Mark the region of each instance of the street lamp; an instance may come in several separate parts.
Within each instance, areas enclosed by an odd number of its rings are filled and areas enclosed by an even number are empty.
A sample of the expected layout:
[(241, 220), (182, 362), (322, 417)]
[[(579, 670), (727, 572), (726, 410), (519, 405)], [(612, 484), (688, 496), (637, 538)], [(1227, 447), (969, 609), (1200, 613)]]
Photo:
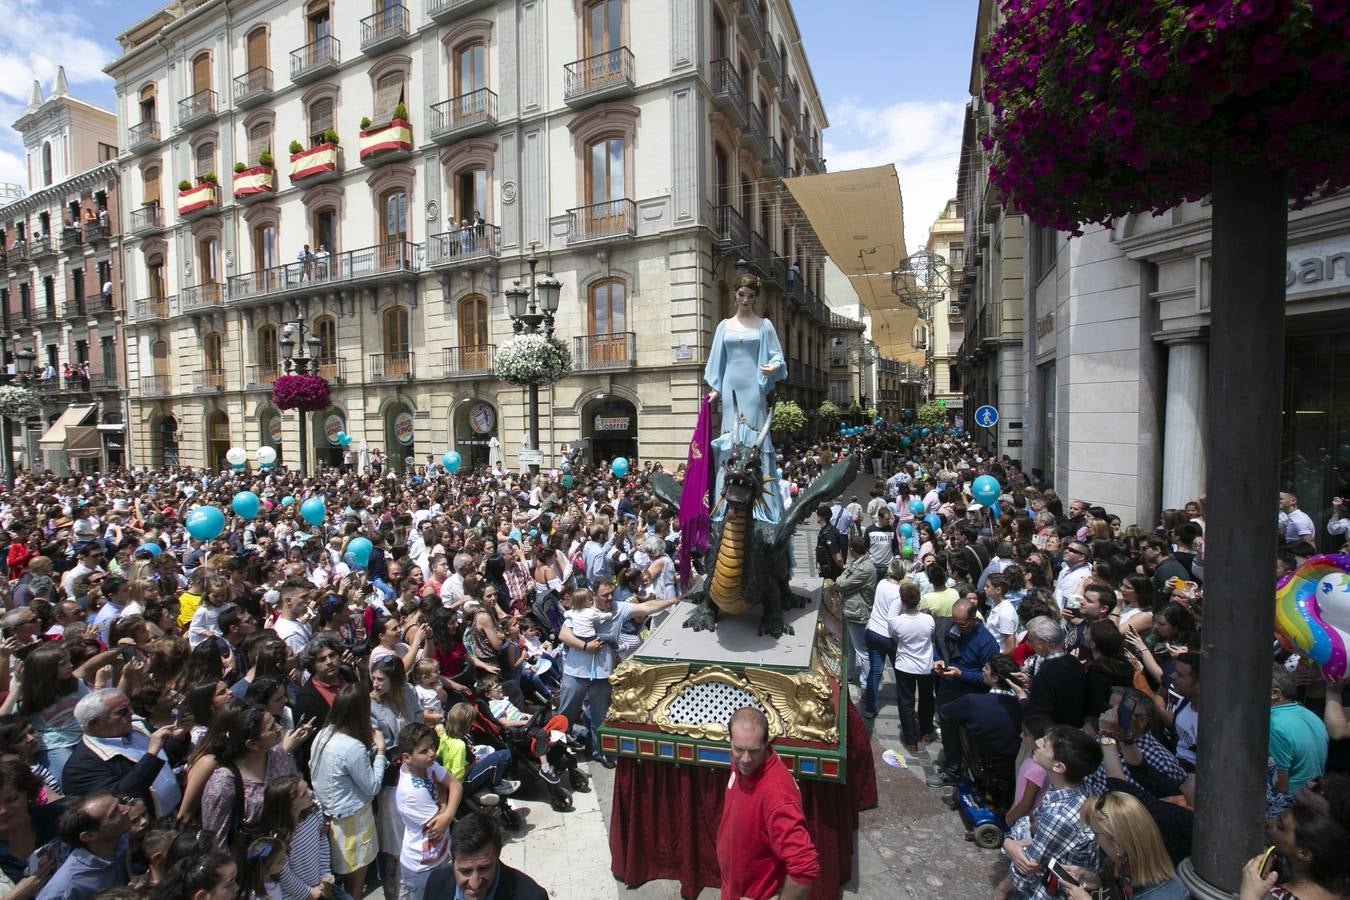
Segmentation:
[[(555, 314), (558, 309), (562, 284), (549, 271), (541, 278), (536, 278), (537, 258), (532, 255), (526, 260), (530, 273), (530, 288), (523, 287), (518, 279), (505, 292), (507, 311), (513, 322), (513, 333), (518, 334), (538, 334), (542, 328), (544, 334), (550, 337), (554, 334)], [(537, 382), (528, 386), (529, 408), (529, 430), (525, 448), (536, 454), (540, 451), (539, 398)], [(532, 475), (538, 475), (540, 468), (539, 462), (529, 463)]]
[[(0, 417), (0, 450), (4, 457), (3, 464), (4, 482), (8, 491), (13, 492), (15, 480), (13, 461), (13, 439), (9, 417)], [(36, 356), (32, 351), (25, 348), (15, 350), (15, 372), (0, 372), (0, 384), (27, 383), (32, 372)], [(22, 346), (22, 335), (15, 334), (12, 339), (17, 349)]]
[[(307, 326), (302, 318), (284, 323), (279, 343), (284, 361), (285, 374), (310, 375), (318, 375), (320, 367), (321, 340), (312, 334), (306, 340)], [(299, 417), (299, 447), (300, 451), (299, 470), (302, 477), (307, 474), (308, 438), (305, 421), (305, 410), (297, 409)], [(299, 331), (300, 343), (309, 348), (307, 357), (302, 346), (300, 356), (295, 355), (297, 344), (295, 336)]]

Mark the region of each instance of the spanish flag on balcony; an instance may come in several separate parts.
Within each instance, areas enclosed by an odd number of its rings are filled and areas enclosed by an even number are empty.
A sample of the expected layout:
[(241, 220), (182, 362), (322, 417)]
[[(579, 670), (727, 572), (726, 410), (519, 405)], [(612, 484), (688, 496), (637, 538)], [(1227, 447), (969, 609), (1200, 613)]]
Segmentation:
[(360, 132), (359, 137), (360, 155), (362, 159), (389, 152), (412, 150), (413, 140), (410, 122), (405, 120), (395, 119), (385, 125), (371, 128)]
[(213, 206), (217, 205), (217, 193), (216, 186), (208, 182), (202, 182), (191, 188), (179, 192), (177, 209), (180, 216), (184, 216)]
[(237, 199), (275, 192), (275, 177), (274, 170), (267, 166), (258, 166), (235, 173), (233, 177), (233, 189), (234, 195)]
[(336, 171), (338, 167), (338, 145), (330, 143), (325, 143), (291, 156), (290, 177), (293, 182), (317, 175)]

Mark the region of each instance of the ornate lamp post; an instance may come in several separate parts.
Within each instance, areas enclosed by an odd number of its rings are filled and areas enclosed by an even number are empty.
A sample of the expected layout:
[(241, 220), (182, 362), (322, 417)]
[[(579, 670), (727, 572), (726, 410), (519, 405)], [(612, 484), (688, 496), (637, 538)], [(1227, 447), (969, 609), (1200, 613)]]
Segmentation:
[[(532, 255), (527, 260), (530, 272), (530, 287), (523, 287), (518, 279), (505, 292), (508, 314), (513, 322), (513, 332), (518, 335), (542, 333), (550, 337), (554, 334), (555, 317), (560, 298), (561, 284), (550, 271), (541, 278), (536, 278), (537, 258)], [(540, 468), (537, 455), (540, 449), (539, 405), (538, 383), (532, 382), (528, 385), (529, 427), (525, 450), (531, 451), (530, 471), (536, 476)]]
[[(308, 375), (318, 375), (322, 343), (318, 337), (311, 334), (309, 338), (305, 338), (308, 329), (304, 320), (298, 319), (284, 323), (279, 343), (284, 361), (285, 374)], [(299, 443), (300, 451), (299, 470), (302, 477), (307, 474), (308, 436), (306, 426), (306, 411), (302, 408), (297, 408), (299, 419)], [(300, 356), (295, 355), (297, 343), (295, 336), (297, 329), (302, 347)], [(304, 346), (308, 347), (308, 357), (304, 351)]]
[[(12, 492), (15, 481), (15, 474), (13, 462), (13, 437), (9, 416), (0, 416), (0, 450), (3, 454), (3, 462), (4, 482), (7, 490)], [(32, 351), (25, 348), (16, 350), (14, 372), (0, 371), (0, 385), (18, 384), (26, 385), (32, 372), (36, 356)], [(17, 334), (12, 338), (17, 348), (21, 345), (22, 337)]]

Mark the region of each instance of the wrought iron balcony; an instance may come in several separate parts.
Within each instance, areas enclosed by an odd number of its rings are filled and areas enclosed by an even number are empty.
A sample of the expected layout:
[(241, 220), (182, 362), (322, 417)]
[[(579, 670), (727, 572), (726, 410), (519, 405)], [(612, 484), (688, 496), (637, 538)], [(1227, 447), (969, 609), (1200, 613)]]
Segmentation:
[(636, 201), (624, 198), (567, 210), (571, 217), (567, 238), (568, 244), (578, 244), (635, 238), (636, 232)]
[(61, 319), (60, 312), (54, 301), (46, 305), (34, 309), (31, 315), (31, 320), (34, 324), (39, 325), (57, 322)]
[(138, 235), (156, 232), (164, 227), (162, 205), (158, 203), (152, 203), (131, 211), (129, 225), (129, 234)]
[(369, 355), (369, 368), (368, 381), (373, 382), (410, 381), (414, 378), (414, 354), (410, 352), (375, 353)]
[(765, 76), (770, 78), (773, 86), (781, 89), (783, 78), (782, 61), (771, 41), (766, 39), (764, 46), (760, 49), (759, 64), (761, 71)]
[(102, 223), (98, 221), (86, 221), (82, 227), (82, 235), (84, 243), (92, 243), (106, 239), (109, 235), (109, 229)]
[(770, 139), (763, 111), (760, 107), (750, 104), (748, 122), (741, 130), (744, 147), (757, 158), (762, 159), (766, 158), (770, 152)]
[(233, 93), (235, 106), (241, 109), (247, 109), (264, 102), (272, 96), (274, 88), (273, 84), (274, 78), (272, 69), (266, 67), (254, 67), (233, 80)]
[(761, 163), (761, 169), (764, 174), (782, 176), (786, 170), (783, 149), (777, 140), (769, 139), (770, 148)]
[(281, 369), (278, 363), (258, 364), (247, 366), (246, 373), (245, 390), (252, 390), (270, 388), (281, 373)]
[(581, 335), (574, 337), (574, 360), (575, 370), (581, 372), (589, 371), (624, 370), (633, 368), (636, 361), (636, 332), (616, 332), (614, 333)]
[(83, 297), (67, 300), (64, 307), (65, 311), (65, 318), (69, 319), (84, 318), (90, 316), (89, 305)]
[(762, 47), (765, 42), (765, 24), (762, 11), (756, 0), (738, 0), (736, 7), (737, 23), (748, 43), (753, 47)]
[(209, 392), (222, 392), (225, 388), (225, 369), (202, 369), (193, 372), (193, 390), (200, 393)]
[(720, 59), (712, 62), (712, 87), (714, 103), (721, 112), (738, 128), (743, 127), (747, 124), (749, 111), (749, 101), (744, 86), (732, 60), (728, 59)]
[(565, 65), (564, 102), (572, 108), (581, 108), (599, 102), (633, 94), (636, 90), (634, 75), (634, 56), (628, 48), (624, 46), (587, 57)]
[(142, 121), (129, 127), (128, 134), (128, 150), (134, 154), (157, 145), (160, 139), (159, 125), (158, 121), (152, 119)]
[(750, 236), (750, 252), (747, 261), (751, 269), (762, 278), (769, 279), (773, 277), (772, 267), (773, 259), (766, 240), (758, 231), (751, 231)]
[(324, 285), (391, 283), (414, 280), (423, 268), (423, 245), (409, 242), (391, 242), (331, 255), (317, 256), (306, 262), (297, 262), (229, 277), (228, 294), (231, 303), (311, 294)]
[(347, 378), (346, 369), (346, 359), (338, 357), (320, 357), (318, 375), (331, 383), (338, 384), (345, 383)]
[(178, 310), (184, 313), (205, 310), (218, 307), (223, 304), (225, 285), (215, 282), (207, 282), (185, 288), (179, 296)]
[(438, 144), (446, 144), (465, 137), (494, 129), (498, 123), (498, 97), (493, 91), (483, 88), (432, 105), (430, 120), (430, 138)]
[(178, 104), (178, 126), (180, 130), (186, 130), (197, 126), (214, 117), (217, 111), (217, 92), (206, 88), (180, 100)]
[(291, 81), (296, 84), (308, 84), (337, 70), (341, 64), (340, 41), (335, 37), (327, 35), (290, 52)]
[(746, 221), (734, 207), (729, 205), (723, 205), (713, 208), (713, 228), (715, 235), (715, 242), (720, 249), (727, 250), (735, 248), (749, 249), (749, 231)]
[(368, 56), (375, 56), (404, 43), (410, 38), (410, 15), (407, 7), (401, 3), (384, 7), (374, 14), (361, 20), (361, 51)]
[(31, 261), (39, 260), (53, 255), (57, 252), (56, 247), (51, 235), (47, 234), (38, 234), (29, 239), (25, 248), (25, 256)]
[(167, 319), (172, 315), (172, 305), (175, 299), (173, 296), (163, 298), (152, 298), (137, 300), (135, 308), (135, 321), (142, 323), (147, 323)]
[(467, 14), (486, 8), (494, 4), (497, 0), (428, 0), (427, 7), (427, 14), (433, 21), (439, 24), (445, 24)]
[(157, 397), (168, 396), (171, 392), (171, 380), (169, 376), (163, 375), (155, 375), (151, 376), (141, 376), (139, 394), (143, 397)]
[(441, 365), (442, 377), (447, 379), (480, 378), (488, 377), (491, 373), (496, 351), (496, 345), (471, 345), (444, 348), (442, 352)]
[(62, 251), (68, 252), (80, 249), (83, 243), (80, 230), (78, 226), (67, 226), (62, 229), (61, 238), (61, 247)]
[(499, 258), (501, 227), (487, 224), (480, 226), (471, 225), (430, 236), (428, 242), (427, 266), (434, 269), (464, 267), (484, 263)]

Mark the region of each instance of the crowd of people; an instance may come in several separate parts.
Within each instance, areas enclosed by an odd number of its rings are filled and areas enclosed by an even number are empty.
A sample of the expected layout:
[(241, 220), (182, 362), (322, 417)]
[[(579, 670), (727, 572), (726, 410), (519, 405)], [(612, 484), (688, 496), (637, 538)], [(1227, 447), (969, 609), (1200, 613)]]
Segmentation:
[[(582, 463), (534, 477), (494, 468), (451, 474), (435, 467), (404, 476), (378, 468), (304, 476), (284, 470), (234, 473), (184, 469), (25, 477), (0, 502), (4, 532), (0, 669), (0, 893), (13, 898), (357, 898), (381, 887), (385, 896), (543, 897), (535, 881), (499, 862), (502, 833), (522, 823), (509, 798), (527, 785), (562, 810), (589, 784), (580, 757), (611, 767), (595, 736), (609, 704), (609, 675), (677, 597), (678, 521), (651, 489), (651, 463), (621, 477)], [(963, 434), (941, 431), (913, 442), (883, 426), (780, 450), (779, 494), (786, 508), (828, 467), (853, 452), (879, 475), (867, 498), (844, 497), (817, 507), (815, 560), (795, 560), (838, 585), (852, 650), (847, 674), (866, 718), (883, 707), (883, 669), (892, 666), (904, 745), (941, 747), (940, 789), (966, 776), (973, 751), (1006, 781), (1009, 873), (997, 896), (1185, 896), (1174, 867), (1190, 850), (1202, 660), (1197, 650), (1204, 616), (1204, 502), (1195, 501), (1142, 529), (1082, 500), (1067, 502), (1015, 463), (984, 458)], [(1333, 740), (1348, 734), (1339, 683), (1324, 685), (1303, 661), (1272, 654), (1269, 808), (1272, 853), (1244, 871), (1244, 897), (1324, 897), (1350, 892), (1350, 783)], [(238, 491), (255, 491), (262, 507), (252, 519), (230, 514), (223, 534), (194, 540), (184, 522), (199, 505), (227, 510)], [(1310, 551), (1294, 497), (1272, 522), (1284, 572)], [(974, 478), (996, 477), (1001, 496), (989, 507), (972, 500)], [(325, 502), (322, 523), (310, 524), (300, 510), (313, 497)]]

